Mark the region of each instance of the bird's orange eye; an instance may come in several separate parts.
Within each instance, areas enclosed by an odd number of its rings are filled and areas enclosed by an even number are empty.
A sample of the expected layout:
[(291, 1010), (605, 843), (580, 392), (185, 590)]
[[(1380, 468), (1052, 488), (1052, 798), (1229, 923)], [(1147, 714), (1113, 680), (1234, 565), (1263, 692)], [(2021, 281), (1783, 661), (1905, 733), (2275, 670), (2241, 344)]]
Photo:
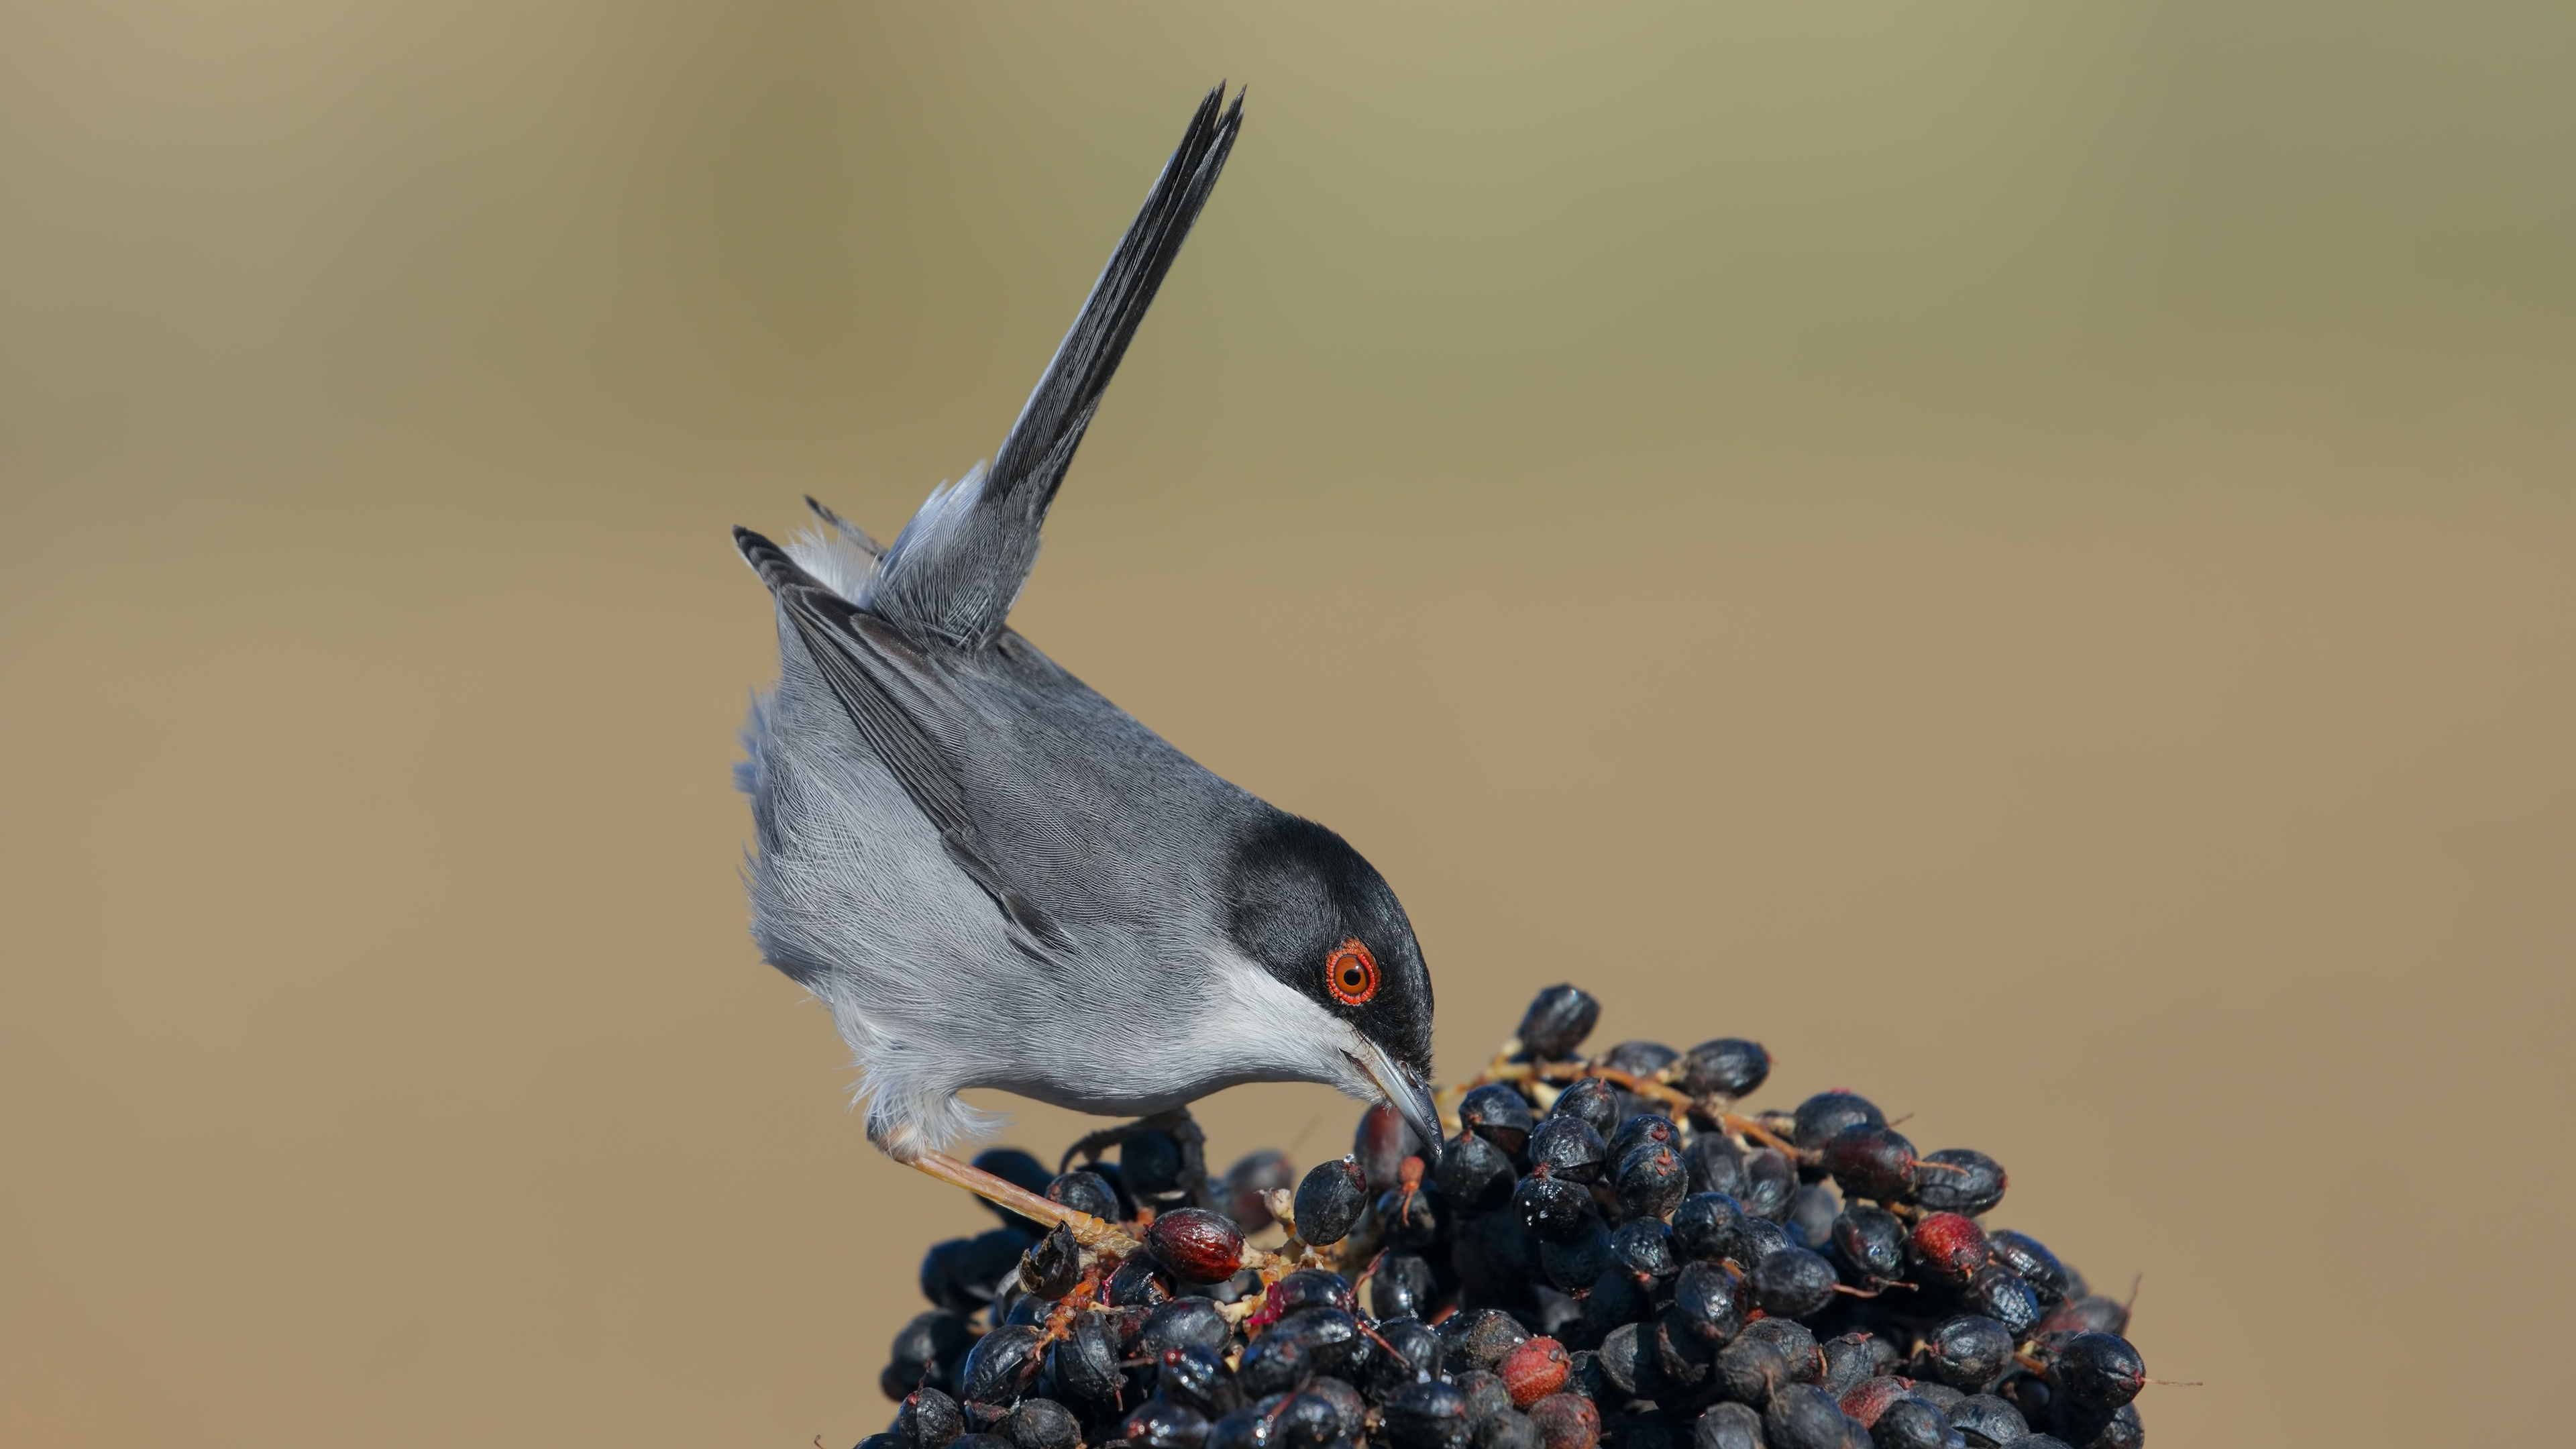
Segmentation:
[(1332, 951), (1326, 962), (1327, 987), (1335, 1000), (1346, 1006), (1360, 1006), (1371, 1000), (1377, 992), (1380, 979), (1378, 967), (1367, 947), (1355, 938), (1346, 941)]

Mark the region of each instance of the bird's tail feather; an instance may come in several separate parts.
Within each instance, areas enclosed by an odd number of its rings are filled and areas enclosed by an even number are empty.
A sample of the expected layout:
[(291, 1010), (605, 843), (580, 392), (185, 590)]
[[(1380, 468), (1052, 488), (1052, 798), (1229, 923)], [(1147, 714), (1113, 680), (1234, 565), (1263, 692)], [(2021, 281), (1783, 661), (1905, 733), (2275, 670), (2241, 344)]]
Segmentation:
[(1242, 95), (1227, 106), (1222, 83), (1203, 98), (1180, 142), (1118, 245), (989, 468), (980, 468), (932, 496), (887, 552), (868, 594), (867, 605), (918, 639), (977, 649), (997, 637), (1036, 557), (1041, 526), (1067, 468), (1119, 363), (1221, 172), (1241, 125)]

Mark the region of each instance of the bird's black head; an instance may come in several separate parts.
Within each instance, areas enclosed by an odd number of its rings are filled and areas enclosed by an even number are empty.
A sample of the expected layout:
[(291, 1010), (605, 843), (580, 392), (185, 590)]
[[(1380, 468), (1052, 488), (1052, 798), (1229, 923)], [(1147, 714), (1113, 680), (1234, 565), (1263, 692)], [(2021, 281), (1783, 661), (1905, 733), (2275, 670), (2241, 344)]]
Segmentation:
[(1424, 1084), (1431, 1080), (1433, 1000), (1430, 978), (1407, 916), (1383, 877), (1336, 833), (1314, 822), (1275, 811), (1237, 841), (1227, 892), (1228, 927), (1237, 947), (1282, 983), (1346, 1022)]

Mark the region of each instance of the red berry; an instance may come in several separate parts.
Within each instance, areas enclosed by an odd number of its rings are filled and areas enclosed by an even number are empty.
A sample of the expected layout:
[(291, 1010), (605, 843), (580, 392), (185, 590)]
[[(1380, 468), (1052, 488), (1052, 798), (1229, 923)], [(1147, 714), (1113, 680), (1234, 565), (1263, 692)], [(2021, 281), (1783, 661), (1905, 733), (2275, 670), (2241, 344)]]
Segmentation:
[(1873, 1426), (1889, 1405), (1910, 1393), (1914, 1386), (1911, 1379), (1883, 1375), (1867, 1379), (1844, 1392), (1839, 1402), (1842, 1412), (1868, 1426)]
[(1908, 1242), (1913, 1254), (1936, 1280), (1962, 1284), (1990, 1261), (1990, 1248), (1982, 1230), (1969, 1218), (1953, 1213), (1931, 1213), (1915, 1225)]
[(1575, 1393), (1560, 1392), (1541, 1399), (1528, 1408), (1527, 1413), (1540, 1432), (1543, 1449), (1595, 1449), (1601, 1433), (1599, 1412), (1591, 1400)]
[(1176, 1278), (1191, 1283), (1217, 1283), (1233, 1277), (1241, 1268), (1244, 1245), (1243, 1236), (1231, 1221), (1214, 1212), (1197, 1208), (1179, 1208), (1157, 1215), (1146, 1231), (1146, 1246), (1160, 1265)]
[(1525, 1410), (1563, 1388), (1570, 1374), (1571, 1358), (1561, 1343), (1550, 1337), (1534, 1337), (1515, 1345), (1497, 1364), (1496, 1370), (1515, 1407)]

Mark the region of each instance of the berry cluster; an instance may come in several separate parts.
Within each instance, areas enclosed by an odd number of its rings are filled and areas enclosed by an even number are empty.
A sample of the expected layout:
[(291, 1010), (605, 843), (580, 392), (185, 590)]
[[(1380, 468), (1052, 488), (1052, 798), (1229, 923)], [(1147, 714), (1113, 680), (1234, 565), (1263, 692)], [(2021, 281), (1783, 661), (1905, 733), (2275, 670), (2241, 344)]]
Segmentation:
[(1363, 1116), (1353, 1154), (1295, 1178), (1283, 1155), (1258, 1152), (1211, 1182), (1185, 1116), (1085, 1141), (1092, 1165), (1053, 1176), (1025, 1152), (989, 1151), (976, 1165), (1084, 1216), (1045, 1226), (998, 1207), (1006, 1226), (934, 1247), (920, 1278), (933, 1307), (902, 1330), (881, 1384), (901, 1406), (892, 1426), (860, 1449), (1588, 1449), (1934, 1449), (1938, 1446), (2128, 1449), (2144, 1442), (2134, 1398), (2146, 1381), (2121, 1303), (2099, 1295), (2034, 1237), (1980, 1225), (2007, 1188), (2001, 1165), (1965, 1148), (1920, 1154), (1865, 1097), (1828, 1091), (1785, 1113), (1736, 1114), (1771, 1069), (1760, 1044), (1725, 1038), (1683, 1052), (1639, 1041), (1573, 1060), (1600, 1011), (1592, 997), (1567, 985), (1540, 994), (1511, 1043), (1453, 1105), (1457, 1136), (1429, 1155), (1389, 1110)]

